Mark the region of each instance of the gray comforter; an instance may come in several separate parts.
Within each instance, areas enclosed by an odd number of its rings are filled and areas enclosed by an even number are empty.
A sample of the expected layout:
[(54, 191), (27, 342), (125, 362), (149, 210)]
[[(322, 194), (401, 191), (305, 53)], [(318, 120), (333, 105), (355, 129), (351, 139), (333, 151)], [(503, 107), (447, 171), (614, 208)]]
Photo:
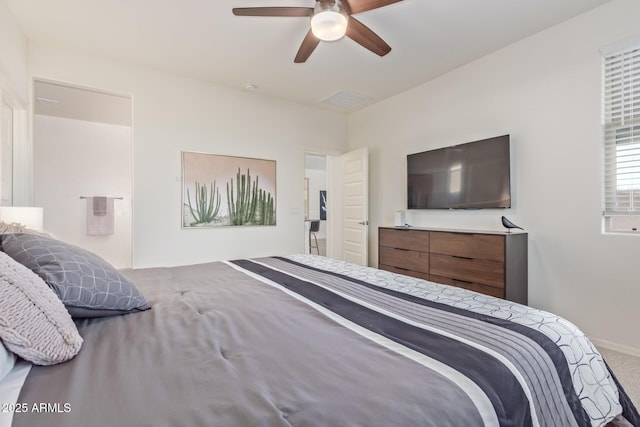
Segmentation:
[[(153, 309), (130, 315), (78, 321), (79, 330), (85, 341), (80, 354), (72, 361), (56, 366), (32, 368), (18, 401), (43, 410), (15, 414), (13, 427), (107, 426), (359, 426), (604, 425), (622, 412), (613, 378), (607, 374), (604, 392), (614, 395), (605, 415), (600, 408), (595, 418), (584, 408), (582, 397), (572, 388), (566, 365), (557, 366), (558, 352), (540, 337), (522, 336), (522, 331), (472, 312), (378, 286), (283, 257), (178, 267), (125, 271), (150, 301)], [(483, 324), (488, 333), (475, 333)]]

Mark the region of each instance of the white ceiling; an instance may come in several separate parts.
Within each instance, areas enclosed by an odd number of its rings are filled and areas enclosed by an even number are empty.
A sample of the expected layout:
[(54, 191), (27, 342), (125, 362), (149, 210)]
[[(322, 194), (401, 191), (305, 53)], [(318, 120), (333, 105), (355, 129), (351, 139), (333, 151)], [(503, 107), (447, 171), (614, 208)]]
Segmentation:
[(407, 0), (357, 15), (358, 19), (382, 37), (393, 49), (387, 56), (379, 57), (347, 38), (334, 42), (321, 42), (306, 63), (294, 64), (293, 59), (309, 27), (309, 18), (237, 17), (230, 11), (234, 7), (275, 6), (293, 6), (312, 7), (313, 0), (5, 0), (30, 40), (75, 49), (95, 55), (161, 69), (181, 75), (241, 89), (249, 83), (255, 84), (259, 93), (312, 105), (336, 109), (320, 101), (342, 90), (371, 98), (366, 105), (397, 94), (516, 41), (605, 3), (610, 0)]

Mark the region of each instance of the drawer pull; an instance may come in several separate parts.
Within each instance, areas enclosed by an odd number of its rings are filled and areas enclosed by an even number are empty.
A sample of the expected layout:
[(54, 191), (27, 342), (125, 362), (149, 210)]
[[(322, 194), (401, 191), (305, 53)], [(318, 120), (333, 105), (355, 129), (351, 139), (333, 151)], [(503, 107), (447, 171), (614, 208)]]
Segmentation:
[(460, 256), (454, 255), (452, 255), (453, 258), (469, 260), (473, 260), (475, 258), (467, 257)]

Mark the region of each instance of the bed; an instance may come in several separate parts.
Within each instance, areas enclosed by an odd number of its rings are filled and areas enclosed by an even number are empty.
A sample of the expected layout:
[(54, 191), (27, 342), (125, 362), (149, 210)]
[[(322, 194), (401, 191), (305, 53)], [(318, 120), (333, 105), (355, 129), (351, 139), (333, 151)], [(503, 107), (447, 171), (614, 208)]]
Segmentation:
[(83, 341), (81, 351), (69, 361), (48, 366), (31, 365), (14, 402), (2, 402), (13, 427), (64, 426), (400, 426), (640, 426), (638, 412), (594, 346), (573, 324), (550, 313), (460, 289), (314, 255), (296, 255), (217, 262), (186, 266), (121, 271), (147, 299), (151, 309), (97, 318), (74, 318)]

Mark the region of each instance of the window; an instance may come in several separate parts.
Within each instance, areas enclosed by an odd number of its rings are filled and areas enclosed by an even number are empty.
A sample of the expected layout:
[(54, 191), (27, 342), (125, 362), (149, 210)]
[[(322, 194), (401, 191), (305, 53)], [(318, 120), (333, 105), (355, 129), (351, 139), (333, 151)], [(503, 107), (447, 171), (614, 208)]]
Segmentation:
[(604, 214), (606, 231), (625, 232), (640, 232), (640, 42), (636, 47), (628, 48), (604, 54), (604, 63), (603, 81), (604, 89), (603, 98), (604, 158)]

